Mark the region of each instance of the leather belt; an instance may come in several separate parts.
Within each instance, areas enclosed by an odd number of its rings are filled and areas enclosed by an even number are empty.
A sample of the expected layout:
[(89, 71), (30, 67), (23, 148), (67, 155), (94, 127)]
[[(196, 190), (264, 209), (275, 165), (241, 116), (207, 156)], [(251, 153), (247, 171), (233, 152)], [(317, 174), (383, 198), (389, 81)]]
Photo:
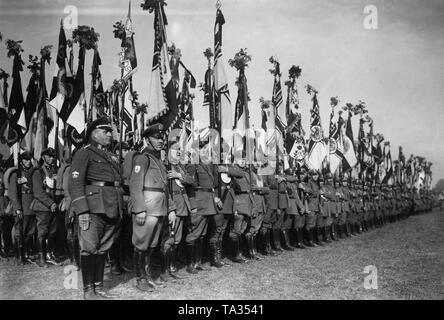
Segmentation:
[(34, 193), (30, 190), (25, 190), (21, 191), (21, 194), (32, 194)]
[(214, 189), (212, 188), (196, 187), (195, 186), (195, 190), (203, 191), (208, 192), (214, 192)]
[(112, 181), (114, 182), (108, 181), (93, 181), (87, 180), (87, 185), (90, 185), (102, 187), (106, 186), (113, 187), (120, 187), (120, 182), (118, 181)]
[(279, 194), (288, 194), (288, 192), (286, 191), (282, 192), (279, 192)]
[(144, 187), (143, 190), (146, 191), (160, 192), (163, 193), (165, 192), (165, 189), (164, 188), (156, 187)]

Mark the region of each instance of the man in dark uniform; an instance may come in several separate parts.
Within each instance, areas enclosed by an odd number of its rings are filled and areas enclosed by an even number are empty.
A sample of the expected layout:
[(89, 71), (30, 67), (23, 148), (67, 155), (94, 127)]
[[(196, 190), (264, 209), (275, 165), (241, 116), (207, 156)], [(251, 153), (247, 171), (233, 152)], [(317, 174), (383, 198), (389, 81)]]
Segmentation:
[[(218, 184), (218, 171), (217, 166), (211, 163), (209, 137), (204, 136), (200, 136), (199, 147), (199, 156), (200, 154), (199, 164), (186, 164), (187, 173), (195, 179), (196, 185), (189, 198), (191, 203), (195, 203), (196, 213), (191, 212), (190, 217), (190, 224), (188, 227), (188, 233), (186, 237), (186, 247), (188, 260), (186, 271), (193, 274), (206, 269), (202, 266), (202, 239), (207, 233), (209, 221), (215, 219), (217, 212), (216, 206), (219, 210), (223, 210), (223, 203), (217, 194)], [(222, 244), (222, 239), (218, 239), (216, 243), (217, 247), (218, 257)]]
[(307, 247), (313, 247), (317, 246), (314, 242), (314, 228), (316, 225), (316, 220), (320, 210), (319, 201), (320, 196), (319, 187), (319, 172), (315, 171), (310, 171), (309, 175), (306, 176), (303, 182), (300, 186), (304, 193), (305, 198), (308, 200), (307, 207), (308, 209), (306, 214), (305, 229), (307, 236)]
[(177, 249), (182, 239), (184, 228), (188, 222), (190, 212), (196, 213), (195, 203), (191, 204), (188, 194), (195, 185), (194, 177), (187, 174), (185, 166), (180, 163), (181, 153), (179, 143), (176, 142), (168, 148), (169, 155), (168, 160), (171, 166), (167, 176), (170, 181), (170, 192), (175, 206), (176, 216), (174, 224), (174, 229), (169, 225), (164, 224), (161, 239), (161, 272), (160, 279), (163, 281), (181, 279), (182, 277), (178, 275), (176, 265)]
[(16, 252), (17, 263), (33, 263), (30, 257), (31, 242), (33, 239), (36, 228), (36, 219), (35, 214), (30, 207), (33, 200), (32, 187), (32, 177), (33, 169), (31, 159), (33, 158), (29, 152), (24, 152), (19, 155), (19, 165), (17, 170), (11, 173), (8, 194), (12, 204), (13, 213), (15, 218), (14, 229), (15, 250)]
[(251, 171), (251, 193), (253, 198), (252, 215), (249, 227), (245, 235), (248, 243), (249, 251), (249, 255), (251, 259), (262, 260), (262, 258), (257, 255), (256, 238), (262, 225), (263, 220), (263, 216), (266, 211), (266, 206), (265, 199), (264, 195), (268, 193), (269, 191), (267, 187), (264, 187), (263, 181), (261, 176), (257, 174), (258, 172), (259, 163), (255, 163)]
[[(232, 209), (233, 214), (232, 225), (230, 229), (229, 236), (234, 249), (234, 254), (233, 261), (237, 263), (243, 263), (246, 261), (241, 252), (241, 239), (242, 235), (247, 229), (250, 223), (252, 212), (252, 202), (253, 198), (251, 194), (251, 178), (249, 169), (246, 163), (245, 152), (241, 158), (236, 158), (236, 163), (233, 169), (231, 170), (224, 167), (229, 175), (230, 174), (233, 180), (235, 195), (234, 201)], [(247, 240), (247, 247), (249, 248), (249, 252), (252, 251), (252, 242)]]
[(290, 251), (294, 250), (292, 245), (291, 240), (290, 232), (297, 229), (296, 222), (301, 217), (299, 213), (304, 206), (302, 202), (299, 197), (298, 190), (298, 180), (295, 174), (295, 167), (286, 169), (286, 183), (288, 195), (288, 207), (285, 214), (281, 230), (282, 241), (284, 249)]
[(10, 213), (6, 212), (8, 204), (8, 200), (5, 194), (4, 168), (3, 167), (2, 154), (0, 154), (0, 258), (8, 259), (8, 245), (10, 245), (10, 234), (8, 226), (8, 218), (10, 218)]
[(55, 265), (60, 265), (54, 255), (55, 242), (55, 238), (57, 230), (57, 222), (56, 218), (57, 210), (57, 205), (55, 197), (56, 178), (57, 170), (54, 162), (55, 158), (55, 150), (52, 148), (48, 148), (42, 152), (41, 166), (32, 172), (32, 186), (34, 197), (31, 209), (35, 212), (37, 224), (39, 260), (37, 264), (41, 267), (46, 267), (48, 263)]
[(103, 290), (103, 280), (106, 255), (113, 243), (117, 223), (122, 213), (122, 206), (121, 169), (117, 157), (107, 150), (111, 143), (112, 137), (112, 128), (107, 118), (99, 118), (91, 123), (87, 129), (85, 139), (89, 144), (77, 151), (72, 160), (71, 173), (69, 184), (73, 212), (78, 216), (79, 224), (79, 236), (82, 274), (85, 299), (98, 299), (112, 297)]
[[(111, 274), (119, 275), (127, 271), (132, 271), (127, 260), (132, 256), (133, 250), (131, 242), (132, 225), (131, 214), (128, 210), (129, 194), (129, 186), (124, 182), (122, 188), (124, 192), (123, 199), (123, 214), (118, 224), (113, 245), (109, 253), (111, 265)], [(122, 164), (130, 148), (126, 141), (115, 145), (113, 149), (113, 152), (120, 160)], [(123, 157), (120, 159), (120, 151)]]

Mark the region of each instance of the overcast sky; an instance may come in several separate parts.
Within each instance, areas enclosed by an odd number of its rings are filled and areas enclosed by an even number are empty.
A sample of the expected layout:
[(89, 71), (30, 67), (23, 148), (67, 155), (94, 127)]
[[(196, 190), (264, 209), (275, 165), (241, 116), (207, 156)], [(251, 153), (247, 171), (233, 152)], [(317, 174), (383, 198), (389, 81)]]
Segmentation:
[[(271, 55), (277, 56), (280, 62), (284, 82), (288, 75), (288, 69), (294, 64), (302, 67), (302, 75), (298, 82), (304, 129), (309, 127), (310, 98), (303, 88), (308, 82), (318, 90), (323, 128), (327, 132), (330, 108), (329, 101), (331, 96), (339, 96), (341, 106), (347, 102), (357, 103), (361, 99), (367, 103), (369, 114), (374, 120), (375, 132), (380, 132), (391, 142), (393, 159), (398, 157), (398, 146), (402, 145), (407, 158), (411, 153), (424, 156), (433, 163), (434, 183), (444, 176), (444, 142), (443, 137), (444, 109), (444, 2), (440, 0), (291, 0), (222, 0), (222, 8), (226, 21), (223, 32), (223, 54), (228, 76), (231, 99), (235, 101), (235, 70), (229, 67), (227, 61), (241, 48), (246, 48), (252, 56), (252, 62), (246, 71), (251, 99), (250, 110), (252, 121), (256, 128), (260, 127), (259, 97), (271, 99), (273, 79), (268, 70), (271, 66), (268, 60)], [(23, 40), (24, 60), (30, 54), (38, 54), (42, 45), (51, 44), (57, 47), (60, 19), (65, 18), (64, 7), (75, 4), (79, 11), (78, 24), (93, 26), (100, 35), (99, 48), (103, 64), (101, 69), (105, 87), (121, 74), (117, 62), (120, 42), (113, 38), (113, 23), (126, 17), (128, 0), (81, 0), (77, 1), (47, 0), (0, 0), (0, 29), (5, 39)], [(174, 42), (182, 51), (184, 62), (201, 83), (207, 64), (202, 52), (213, 44), (213, 30), (215, 15), (215, 0), (167, 0), (168, 42)], [(153, 15), (139, 8), (141, 1), (132, 0), (132, 12), (139, 69), (134, 78), (134, 87), (139, 92), (141, 102), (146, 101), (152, 58), (153, 36)], [(364, 9), (368, 4), (377, 7), (378, 30), (365, 30), (363, 23), (366, 16)], [(196, 92), (195, 115), (203, 123), (208, 123), (208, 114), (201, 108), (202, 92)], [(11, 73), (12, 61), (7, 59), (4, 44), (0, 48), (0, 67)], [(55, 57), (48, 68), (48, 88), (55, 66)], [(22, 74), (24, 89), (29, 78), (29, 73), (26, 69)], [(86, 70), (90, 70), (91, 59), (88, 54)], [(357, 134), (357, 118), (353, 125)], [(90, 82), (86, 77), (87, 91)]]

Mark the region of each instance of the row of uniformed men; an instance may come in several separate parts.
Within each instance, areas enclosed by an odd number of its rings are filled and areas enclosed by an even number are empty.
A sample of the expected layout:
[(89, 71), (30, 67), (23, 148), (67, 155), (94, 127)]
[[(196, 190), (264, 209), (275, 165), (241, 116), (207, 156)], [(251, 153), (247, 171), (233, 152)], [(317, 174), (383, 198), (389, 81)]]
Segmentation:
[[(103, 277), (106, 253), (121, 242), (123, 236), (131, 234), (134, 248), (134, 264), (136, 273), (137, 289), (144, 291), (149, 291), (169, 280), (180, 278), (175, 264), (177, 247), (184, 240), (187, 264), (186, 271), (193, 274), (206, 268), (202, 265), (203, 239), (208, 237), (211, 250), (210, 264), (216, 267), (222, 267), (222, 240), (227, 230), (233, 248), (232, 261), (240, 263), (246, 262), (241, 249), (241, 241), (244, 237), (249, 259), (261, 260), (255, 245), (260, 244), (260, 252), (265, 255), (273, 255), (285, 249), (310, 247), (365, 231), (372, 227), (407, 216), (413, 208), (424, 210), (431, 205), (425, 194), (411, 193), (404, 188), (381, 186), (372, 187), (343, 179), (340, 185), (329, 176), (325, 179), (316, 172), (289, 170), (276, 175), (258, 176), (256, 167), (248, 168), (243, 159), (231, 166), (218, 166), (210, 163), (207, 140), (201, 139), (200, 157), (201, 163), (185, 165), (179, 164), (180, 151), (170, 153), (170, 171), (166, 168), (161, 158), (161, 151), (164, 147), (165, 133), (161, 124), (150, 125), (144, 132), (144, 148), (139, 152), (130, 152), (126, 155), (123, 170), (116, 156), (107, 150), (111, 142), (111, 127), (106, 119), (98, 119), (89, 126), (86, 134), (89, 144), (74, 155), (71, 168), (63, 171), (66, 192), (64, 200), (67, 217), (77, 216), (81, 261), (85, 299), (106, 298), (111, 296), (103, 290)], [(154, 279), (152, 272), (152, 251), (159, 246), (161, 255), (161, 276)], [(178, 145), (172, 145), (169, 149), (177, 149)]]

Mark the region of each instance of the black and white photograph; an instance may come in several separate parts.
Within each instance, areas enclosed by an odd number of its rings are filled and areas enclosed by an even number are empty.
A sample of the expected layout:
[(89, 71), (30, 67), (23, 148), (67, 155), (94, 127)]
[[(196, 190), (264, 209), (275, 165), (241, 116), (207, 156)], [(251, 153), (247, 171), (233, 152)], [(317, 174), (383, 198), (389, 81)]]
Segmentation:
[(0, 0), (0, 300), (118, 300), (171, 301), (170, 315), (209, 318), (235, 316), (260, 317), (272, 313), (266, 302), (322, 300), (444, 300), (444, 2), (440, 0)]

